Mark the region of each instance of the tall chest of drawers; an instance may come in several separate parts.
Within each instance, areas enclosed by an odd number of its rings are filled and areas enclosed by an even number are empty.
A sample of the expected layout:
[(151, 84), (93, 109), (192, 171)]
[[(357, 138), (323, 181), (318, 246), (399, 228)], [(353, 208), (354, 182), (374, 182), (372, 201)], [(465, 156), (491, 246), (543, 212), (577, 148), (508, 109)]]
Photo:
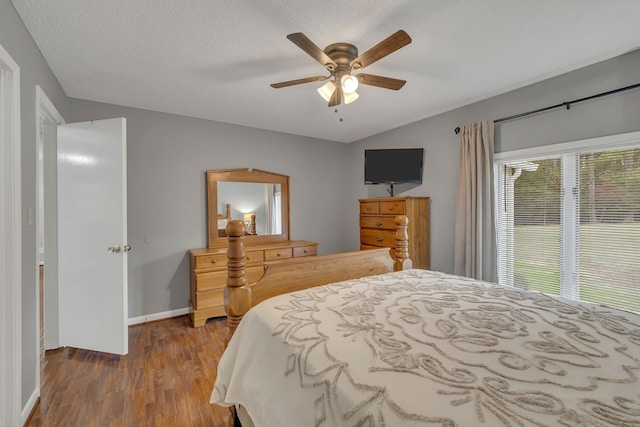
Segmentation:
[[(193, 326), (198, 327), (203, 326), (208, 318), (226, 316), (224, 305), (224, 289), (226, 285), (227, 273), (227, 247), (222, 247), (213, 248), (193, 249), (189, 250), (191, 271), (190, 288), (190, 319)], [(245, 276), (248, 283), (252, 283), (258, 280), (263, 274), (265, 262), (283, 259), (317, 255), (317, 243), (306, 241), (283, 241), (279, 242), (249, 245), (245, 246)]]
[(383, 247), (395, 248), (395, 215), (406, 215), (409, 221), (407, 231), (409, 239), (409, 255), (414, 268), (430, 269), (430, 197), (424, 197), (401, 196), (401, 197), (367, 198), (359, 199), (360, 213), (360, 249), (369, 249)]

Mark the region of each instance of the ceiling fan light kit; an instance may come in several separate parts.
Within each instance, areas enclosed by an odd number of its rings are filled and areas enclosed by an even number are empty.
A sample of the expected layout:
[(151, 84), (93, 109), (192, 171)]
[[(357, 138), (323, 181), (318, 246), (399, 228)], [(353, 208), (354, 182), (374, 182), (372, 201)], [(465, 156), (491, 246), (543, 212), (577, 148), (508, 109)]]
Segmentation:
[(291, 33), (286, 37), (303, 50), (326, 69), (330, 73), (329, 76), (315, 76), (271, 84), (275, 88), (281, 88), (306, 83), (325, 80), (330, 80), (319, 88), (318, 92), (331, 108), (342, 103), (348, 104), (360, 98), (356, 91), (360, 84), (374, 86), (398, 91), (407, 81), (363, 73), (352, 75), (353, 71), (359, 70), (383, 58), (410, 43), (412, 38), (403, 30), (399, 30), (358, 57), (358, 50), (354, 45), (347, 43), (334, 43), (322, 50), (302, 33)]
[(353, 102), (359, 98), (359, 94), (355, 92), (348, 94), (345, 93), (344, 96), (343, 100), (345, 104), (349, 104)]
[(331, 81), (329, 81), (319, 88), (317, 90), (320, 95), (325, 99), (328, 103), (331, 97), (336, 88), (335, 84)]
[(358, 87), (359, 83), (357, 77), (350, 75), (344, 75), (341, 80), (343, 92), (345, 94), (350, 94), (355, 93)]

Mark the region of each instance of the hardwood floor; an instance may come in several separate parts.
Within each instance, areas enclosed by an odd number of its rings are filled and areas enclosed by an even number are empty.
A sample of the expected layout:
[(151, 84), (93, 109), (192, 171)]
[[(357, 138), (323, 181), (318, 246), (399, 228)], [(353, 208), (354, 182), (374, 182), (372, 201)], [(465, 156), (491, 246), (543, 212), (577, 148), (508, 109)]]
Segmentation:
[(129, 353), (126, 357), (69, 348), (46, 352), (46, 367), (43, 371), (40, 401), (25, 426), (93, 426), (226, 426), (229, 412), (225, 409), (208, 403), (214, 383), (218, 361), (223, 351), (227, 325), (226, 318), (211, 319), (201, 328), (189, 327), (187, 315), (175, 318), (129, 327)]

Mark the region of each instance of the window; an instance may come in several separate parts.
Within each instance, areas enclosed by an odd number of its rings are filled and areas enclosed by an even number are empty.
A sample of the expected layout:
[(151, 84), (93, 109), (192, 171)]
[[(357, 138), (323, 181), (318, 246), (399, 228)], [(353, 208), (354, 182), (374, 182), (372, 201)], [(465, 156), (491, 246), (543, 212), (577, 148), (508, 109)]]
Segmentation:
[(640, 132), (616, 136), (497, 154), (495, 162), (495, 178), (498, 258), (498, 279), (501, 284), (540, 291), (568, 298), (598, 303), (640, 313)]

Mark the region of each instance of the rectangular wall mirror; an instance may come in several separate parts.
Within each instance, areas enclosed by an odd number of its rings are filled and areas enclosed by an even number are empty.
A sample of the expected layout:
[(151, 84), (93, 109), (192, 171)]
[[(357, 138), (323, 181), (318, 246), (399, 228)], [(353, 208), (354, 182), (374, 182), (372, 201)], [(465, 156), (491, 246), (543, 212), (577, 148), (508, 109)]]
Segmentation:
[(227, 242), (225, 226), (229, 220), (243, 220), (247, 229), (245, 240), (248, 244), (254, 243), (289, 240), (289, 176), (282, 175), (255, 169), (230, 169), (206, 171), (207, 187), (208, 247), (226, 246)]

